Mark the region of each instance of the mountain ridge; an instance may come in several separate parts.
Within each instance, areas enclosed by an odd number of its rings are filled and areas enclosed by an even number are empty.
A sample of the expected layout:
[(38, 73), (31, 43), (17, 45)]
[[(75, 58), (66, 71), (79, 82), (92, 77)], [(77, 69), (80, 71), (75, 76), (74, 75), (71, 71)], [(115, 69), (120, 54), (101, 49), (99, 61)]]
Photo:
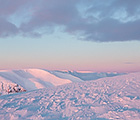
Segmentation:
[[(122, 75), (122, 72), (121, 74), (119, 73), (87, 73), (88, 72), (84, 73), (82, 71), (82, 73), (74, 71), (64, 71), (54, 70), (36, 69), (23, 69), (19, 70), (0, 70), (0, 93), (2, 94), (6, 94), (9, 89), (13, 89), (14, 87), (14, 86), (18, 85), (19, 86), (21, 90), (20, 92), (25, 91), (25, 90), (28, 91), (37, 89), (50, 87), (62, 85), (71, 83), (76, 82), (81, 82), (85, 81), (94, 80), (105, 77), (111, 77), (119, 75)], [(11, 90), (14, 92), (17, 92), (13, 90)]]

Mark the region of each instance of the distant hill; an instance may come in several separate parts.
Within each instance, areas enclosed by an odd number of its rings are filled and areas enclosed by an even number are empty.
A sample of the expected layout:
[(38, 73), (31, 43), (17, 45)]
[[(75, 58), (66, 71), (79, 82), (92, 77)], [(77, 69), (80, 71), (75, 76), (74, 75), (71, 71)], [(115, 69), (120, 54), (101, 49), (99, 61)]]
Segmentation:
[(21, 70), (1, 70), (0, 73), (0, 93), (3, 94), (14, 93), (18, 91), (15, 91), (14, 88), (15, 87), (18, 85), (19, 90), (18, 92), (20, 92), (33, 90), (42, 88), (46, 88), (56, 86), (62, 85), (74, 82), (81, 82), (85, 81), (94, 80), (105, 77), (111, 77), (119, 75), (122, 75), (122, 73), (93, 73), (89, 72), (82, 73), (84, 72), (68, 71), (52, 71), (40, 69), (25, 69)]

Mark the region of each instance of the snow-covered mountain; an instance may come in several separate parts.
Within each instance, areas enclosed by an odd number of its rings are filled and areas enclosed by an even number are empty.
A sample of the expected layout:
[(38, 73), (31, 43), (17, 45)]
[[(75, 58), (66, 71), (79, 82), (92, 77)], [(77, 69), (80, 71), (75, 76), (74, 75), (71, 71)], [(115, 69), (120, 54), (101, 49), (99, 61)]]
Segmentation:
[[(17, 83), (21, 89), (21, 92), (25, 90), (29, 91), (29, 90), (33, 90), (43, 88), (55, 86), (57, 86), (69, 83), (76, 82), (82, 82), (82, 80), (81, 79), (66, 73), (65, 74), (56, 72), (57, 75), (61, 77), (58, 77), (55, 75), (50, 71), (39, 69), (25, 69), (23, 70), (18, 70), (4, 71), (0, 71), (0, 90), (1, 94), (6, 94), (6, 91), (7, 93), (9, 88), (13, 89)], [(24, 90), (22, 90), (23, 88)], [(13, 92), (15, 92), (14, 90)]]
[(59, 71), (57, 72), (67, 73), (79, 78), (82, 80), (86, 81), (95, 80), (106, 77), (112, 77), (120, 75), (123, 75), (127, 73), (123, 73), (111, 72), (99, 72), (85, 71)]
[[(0, 92), (1, 94), (5, 94), (9, 93), (26, 91), (32, 90), (49, 87), (62, 85), (74, 82), (79, 82), (91, 80), (94, 80), (105, 77), (110, 77), (119, 75), (123, 75), (122, 74), (116, 73), (97, 73), (85, 72), (87, 73), (72, 71), (52, 71), (40, 69), (24, 69), (22, 70), (6, 70), (0, 71)], [(17, 91), (15, 91), (15, 87), (17, 90), (17, 84), (19, 90)]]
[(132, 73), (125, 75), (118, 76), (98, 79), (99, 80), (81, 82), (73, 83), (60, 86), (36, 90), (19, 94), (12, 94), (8, 95), (0, 96), (0, 116), (1, 120), (18, 120), (18, 119), (22, 120), (26, 119), (41, 120), (79, 120), (140, 120), (140, 72), (136, 73)]

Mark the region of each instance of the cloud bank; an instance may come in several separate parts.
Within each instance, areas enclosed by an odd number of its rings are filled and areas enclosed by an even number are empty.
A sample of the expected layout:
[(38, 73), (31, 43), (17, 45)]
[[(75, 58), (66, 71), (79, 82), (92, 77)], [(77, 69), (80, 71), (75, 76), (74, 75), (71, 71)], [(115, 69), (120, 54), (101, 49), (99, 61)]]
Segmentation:
[(69, 1), (63, 0), (21, 0), (23, 1), (15, 0), (0, 0), (0, 37), (4, 37), (18, 35), (38, 37), (48, 33), (49, 31), (53, 31), (57, 28), (63, 28), (63, 32), (66, 32), (70, 34), (75, 35), (79, 38), (83, 40), (92, 41), (104, 42), (113, 41), (125, 41), (140, 40), (140, 33), (139, 35), (140, 27), (140, 0), (108, 0), (104, 1), (94, 0), (67, 0)]

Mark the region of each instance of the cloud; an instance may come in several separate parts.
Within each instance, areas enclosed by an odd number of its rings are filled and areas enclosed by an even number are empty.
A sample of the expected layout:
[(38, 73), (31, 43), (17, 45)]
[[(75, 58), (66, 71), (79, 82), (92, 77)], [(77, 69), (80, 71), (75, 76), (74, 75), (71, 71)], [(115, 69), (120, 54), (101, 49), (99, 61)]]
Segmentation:
[(20, 9), (24, 8), (26, 4), (28, 1), (29, 0), (21, 0), (23, 1), (15, 0), (10, 1), (12, 0), (5, 0), (7, 1), (1, 0), (0, 1), (0, 16), (4, 16), (7, 17), (7, 15), (10, 15), (14, 13)]
[(3, 37), (7, 37), (12, 35), (16, 35), (18, 32), (18, 30), (15, 25), (5, 20), (0, 18), (0, 36)]
[(0, 37), (3, 37), (4, 34), (10, 35), (21, 34), (25, 36), (29, 36), (38, 37), (49, 32), (51, 29), (51, 33), (57, 27), (63, 28), (63, 32), (68, 32), (66, 33), (77, 35), (78, 38), (89, 41), (97, 41), (101, 42), (116, 41), (125, 41), (140, 40), (140, 35), (139, 33), (140, 29), (139, 24), (140, 26), (140, 1), (138, 0), (130, 1), (132, 0), (109, 0), (103, 1), (95, 0), (91, 1), (87, 0), (68, 0), (70, 1), (62, 0), (43, 0), (39, 1), (35, 0), (21, 0), (23, 1), (15, 0), (8, 0), (4, 1), (0, 0), (0, 14), (2, 21), (0, 21), (1, 28), (0, 29)]

